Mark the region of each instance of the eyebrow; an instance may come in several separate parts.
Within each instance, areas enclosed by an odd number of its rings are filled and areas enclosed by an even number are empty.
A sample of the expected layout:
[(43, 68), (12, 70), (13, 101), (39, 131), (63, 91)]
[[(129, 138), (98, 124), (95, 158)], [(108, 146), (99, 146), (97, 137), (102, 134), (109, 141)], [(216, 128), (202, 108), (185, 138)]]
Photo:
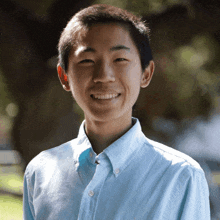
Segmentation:
[(87, 47), (80, 52), (95, 52), (96, 50), (90, 47)]
[(127, 47), (123, 45), (118, 45), (116, 46), (115, 46), (109, 49), (111, 50), (109, 51), (113, 51), (124, 50), (130, 51), (130, 48)]
[[(124, 50), (130, 51), (130, 48), (123, 45), (118, 45), (111, 47), (109, 51), (113, 51)], [(95, 49), (91, 47), (88, 47), (80, 51), (82, 53), (89, 52), (93, 52), (93, 53), (97, 51)]]

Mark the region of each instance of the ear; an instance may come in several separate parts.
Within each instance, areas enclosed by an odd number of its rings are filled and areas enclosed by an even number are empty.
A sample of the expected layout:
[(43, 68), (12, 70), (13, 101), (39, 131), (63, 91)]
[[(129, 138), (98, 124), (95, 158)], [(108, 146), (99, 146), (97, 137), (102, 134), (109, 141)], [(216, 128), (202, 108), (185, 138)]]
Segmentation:
[(63, 86), (64, 90), (69, 91), (70, 91), (70, 85), (69, 87), (68, 77), (63, 68), (58, 64), (57, 68), (58, 76), (62, 86)]
[(155, 66), (154, 61), (151, 60), (149, 64), (146, 68), (142, 74), (141, 81), (141, 88), (144, 88), (148, 86), (152, 78), (154, 72)]

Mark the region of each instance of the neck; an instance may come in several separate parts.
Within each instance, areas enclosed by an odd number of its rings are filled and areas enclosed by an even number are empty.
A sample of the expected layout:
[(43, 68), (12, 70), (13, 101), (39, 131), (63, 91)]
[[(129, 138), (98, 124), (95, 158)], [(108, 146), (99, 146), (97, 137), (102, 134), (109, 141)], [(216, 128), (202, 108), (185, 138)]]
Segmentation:
[(86, 133), (92, 145), (93, 149), (96, 153), (97, 154), (101, 153), (102, 151), (115, 141), (128, 131), (131, 127), (132, 126), (132, 122), (131, 118), (125, 119), (119, 119), (108, 121), (103, 122), (91, 120), (86, 118), (85, 129), (86, 129)]

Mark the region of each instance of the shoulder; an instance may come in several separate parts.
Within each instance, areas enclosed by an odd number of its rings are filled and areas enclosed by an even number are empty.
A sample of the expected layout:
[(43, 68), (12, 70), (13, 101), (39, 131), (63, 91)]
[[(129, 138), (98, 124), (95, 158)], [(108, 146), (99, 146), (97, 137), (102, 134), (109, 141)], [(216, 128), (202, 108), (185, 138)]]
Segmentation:
[(201, 189), (204, 191), (208, 192), (208, 187), (204, 172), (198, 162), (189, 156), (183, 153), (165, 145), (151, 140), (146, 137), (146, 140), (144, 148), (147, 149), (146, 153), (149, 153), (149, 155), (145, 154), (145, 158), (149, 158), (148, 159), (150, 166), (146, 163), (149, 167), (148, 172), (149, 176), (154, 176), (158, 180), (162, 182), (162, 188), (174, 186), (175, 190), (179, 193), (184, 193), (190, 186), (195, 190)]
[(34, 172), (41, 171), (43, 168), (44, 170), (48, 167), (53, 167), (55, 168), (63, 164), (67, 163), (68, 159), (70, 159), (72, 160), (74, 152), (74, 150), (73, 146), (75, 145), (76, 139), (74, 139), (61, 145), (47, 150), (43, 151), (40, 153), (30, 161), (26, 168), (26, 172), (25, 170), (26, 175), (30, 174), (30, 175), (34, 173)]
[[(147, 139), (146, 138), (145, 147), (150, 153), (152, 158), (151, 163), (149, 174), (149, 178), (153, 178), (154, 187), (160, 192), (160, 197), (168, 198), (172, 203), (174, 208), (179, 207), (182, 211), (182, 215), (184, 219), (190, 219), (192, 215), (194, 219), (208, 219), (209, 211), (209, 191), (207, 182), (205, 176), (204, 172), (200, 166), (199, 163), (189, 156), (181, 152), (157, 142)], [(159, 190), (164, 189), (161, 191)]]
[(180, 164), (182, 166), (188, 166), (197, 169), (201, 170), (201, 168), (198, 162), (197, 163), (194, 159), (187, 155), (179, 151), (165, 145), (149, 139), (147, 139), (148, 143), (148, 145), (155, 151), (155, 155), (156, 154), (162, 158), (167, 161), (172, 162), (172, 165), (176, 165)]
[(154, 172), (159, 172), (168, 178), (173, 178), (184, 179), (184, 181), (189, 180), (193, 178), (196, 179), (201, 178), (205, 179), (204, 172), (199, 164), (199, 163), (189, 156), (183, 153), (165, 145), (152, 140), (146, 138), (144, 145), (144, 154), (145, 160), (147, 157), (148, 163), (150, 160), (150, 169)]

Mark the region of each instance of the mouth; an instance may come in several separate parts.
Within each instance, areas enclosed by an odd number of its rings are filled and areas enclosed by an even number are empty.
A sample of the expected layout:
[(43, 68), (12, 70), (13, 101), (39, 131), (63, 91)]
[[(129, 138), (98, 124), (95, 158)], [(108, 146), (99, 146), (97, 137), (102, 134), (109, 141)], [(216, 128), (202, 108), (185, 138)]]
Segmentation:
[(116, 98), (121, 95), (120, 94), (120, 93), (115, 94), (117, 93), (111, 94), (112, 93), (108, 94), (93, 94), (90, 96), (94, 99), (103, 100), (108, 100)]

